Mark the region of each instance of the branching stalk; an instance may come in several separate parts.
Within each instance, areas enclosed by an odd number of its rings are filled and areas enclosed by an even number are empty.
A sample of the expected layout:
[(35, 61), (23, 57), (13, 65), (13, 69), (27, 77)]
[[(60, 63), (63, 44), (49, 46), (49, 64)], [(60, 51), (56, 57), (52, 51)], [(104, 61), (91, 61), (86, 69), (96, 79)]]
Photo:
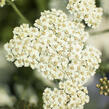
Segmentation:
[(11, 6), (17, 14), (23, 21), (25, 23), (31, 24), (30, 23), (26, 18), (25, 16), (24, 18), (24, 16), (16, 6), (12, 1), (8, 0), (6, 1), (10, 4), (8, 5), (12, 5)]
[(90, 33), (90, 35), (95, 36), (93, 35), (98, 35), (102, 34), (107, 33), (109, 32), (109, 29), (107, 29), (105, 30), (99, 31)]

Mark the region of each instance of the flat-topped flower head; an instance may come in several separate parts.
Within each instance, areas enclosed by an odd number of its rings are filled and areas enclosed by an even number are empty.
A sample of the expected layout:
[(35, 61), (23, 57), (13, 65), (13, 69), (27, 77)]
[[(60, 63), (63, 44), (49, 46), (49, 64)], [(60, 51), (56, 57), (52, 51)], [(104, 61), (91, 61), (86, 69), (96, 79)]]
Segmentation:
[(29, 25), (28, 24), (24, 24), (19, 27), (16, 27), (13, 32), (14, 36), (10, 41), (10, 42), (5, 45), (5, 49), (6, 49), (8, 53), (7, 58), (10, 61), (14, 62), (17, 67), (23, 67), (21, 66), (27, 67), (31, 67), (32, 69), (36, 69), (40, 72), (42, 72), (44, 76), (51, 80), (58, 79), (62, 79), (60, 80), (67, 79), (72, 79), (76, 81), (77, 83), (82, 84), (86, 83), (90, 77), (94, 74), (99, 65), (100, 61), (100, 54), (96, 49), (89, 47), (85, 47), (85, 43), (88, 37), (88, 33), (84, 31), (84, 27), (82, 24), (73, 22), (68, 19), (66, 14), (62, 11), (53, 9), (54, 10), (48, 11), (44, 11), (41, 15), (40, 19), (36, 20), (34, 25), (36, 26), (34, 27), (29, 27)]
[(90, 27), (94, 28), (98, 27), (99, 23), (100, 24), (102, 17), (102, 12), (103, 14), (102, 9), (103, 8), (100, 8), (96, 7), (95, 2), (95, 0), (69, 0), (67, 7), (67, 8), (69, 11), (73, 16), (72, 15), (73, 20), (78, 21), (79, 21), (79, 22), (84, 20), (86, 24)]
[[(67, 78), (69, 74), (72, 75), (72, 73), (76, 71), (76, 67), (80, 64), (79, 61), (81, 56), (80, 55), (84, 46), (84, 44), (86, 41), (88, 37), (88, 33), (84, 32), (84, 27), (82, 24), (69, 21), (69, 20), (66, 14), (62, 11), (53, 9), (54, 10), (48, 11), (44, 11), (41, 15), (40, 19), (36, 20), (35, 23), (35, 27), (38, 28), (39, 31), (42, 32), (41, 39), (42, 43), (44, 43), (44, 45), (48, 54), (43, 54), (42, 59), (41, 59), (42, 61), (40, 71), (43, 72), (44, 72), (45, 76), (46, 76), (50, 79), (60, 79)], [(47, 59), (43, 59), (45, 56), (46, 58)]]
[(84, 105), (89, 102), (89, 98), (88, 94), (87, 96), (88, 92), (87, 88), (80, 85), (75, 84), (75, 83), (70, 80), (66, 80), (68, 81), (62, 82), (60, 83), (59, 86), (60, 89), (54, 88), (56, 89), (52, 90), (49, 88), (45, 89), (44, 93), (43, 93), (44, 109), (83, 109)]

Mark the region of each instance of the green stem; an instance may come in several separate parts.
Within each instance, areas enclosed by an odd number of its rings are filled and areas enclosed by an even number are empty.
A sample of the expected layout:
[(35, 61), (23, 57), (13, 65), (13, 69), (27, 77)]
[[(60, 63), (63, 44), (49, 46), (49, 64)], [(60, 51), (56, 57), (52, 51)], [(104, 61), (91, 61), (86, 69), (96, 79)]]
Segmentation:
[(23, 15), (13, 2), (9, 0), (6, 1), (11, 5), (11, 6), (18, 15), (23, 21), (24, 22), (30, 24), (30, 23)]
[(105, 75), (109, 73), (109, 63), (102, 63), (97, 71), (97, 74), (98, 72), (101, 76), (105, 77), (103, 76), (107, 76)]
[(109, 32), (109, 29), (105, 29), (107, 30), (104, 30), (96, 32), (90, 33), (90, 35), (98, 35), (102, 34), (107, 33)]

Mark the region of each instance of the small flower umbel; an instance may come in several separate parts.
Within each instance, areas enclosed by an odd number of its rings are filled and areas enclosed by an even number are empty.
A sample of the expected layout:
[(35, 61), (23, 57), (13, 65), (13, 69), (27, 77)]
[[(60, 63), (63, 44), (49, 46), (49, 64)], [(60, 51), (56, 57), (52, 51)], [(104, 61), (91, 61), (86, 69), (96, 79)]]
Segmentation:
[(44, 109), (83, 109), (84, 105), (84, 104), (89, 102), (89, 98), (87, 88), (77, 84), (74, 81), (70, 80), (66, 80), (68, 81), (60, 82), (59, 85), (59, 89), (56, 88), (53, 90), (49, 88), (46, 88), (43, 94), (44, 106), (43, 105)]
[(80, 22), (84, 20), (86, 24), (90, 27), (94, 28), (98, 27), (99, 23), (100, 24), (102, 17), (102, 8), (100, 8), (96, 7), (95, 2), (95, 0), (69, 0), (69, 2), (67, 6), (67, 8), (72, 15), (72, 19), (76, 21)]
[(5, 0), (0, 0), (0, 7), (3, 7), (5, 4)]
[(109, 81), (107, 77), (104, 77), (99, 80), (100, 83), (96, 85), (97, 89), (98, 87), (100, 91), (100, 95), (102, 95), (109, 96)]
[[(7, 0), (0, 0), (0, 7), (2, 7), (6, 4)], [(9, 0), (13, 2), (15, 0)]]

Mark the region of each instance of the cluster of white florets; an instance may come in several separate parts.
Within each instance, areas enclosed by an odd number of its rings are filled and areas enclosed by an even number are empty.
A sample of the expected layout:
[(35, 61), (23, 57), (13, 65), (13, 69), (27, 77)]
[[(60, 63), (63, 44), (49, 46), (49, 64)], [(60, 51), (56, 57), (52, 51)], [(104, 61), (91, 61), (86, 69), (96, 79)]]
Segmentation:
[(13, 39), (10, 40), (10, 42), (5, 44), (5, 49), (6, 49), (8, 53), (7, 57), (6, 55), (8, 61), (10, 61), (14, 62), (17, 67), (23, 67), (21, 66), (28, 67), (30, 66), (32, 69), (36, 68), (38, 62), (37, 61), (39, 55), (36, 49), (34, 48), (38, 46), (39, 45), (36, 45), (37, 40), (36, 39), (39, 34), (38, 33), (38, 29), (33, 27), (29, 27), (29, 25), (28, 24), (24, 24), (19, 27), (16, 27), (13, 32), (14, 36)]
[(59, 89), (55, 88), (56, 89), (52, 90), (49, 88), (45, 89), (44, 93), (43, 94), (44, 105), (44, 109), (83, 109), (84, 105), (84, 104), (89, 102), (89, 96), (87, 95), (88, 93), (87, 88), (80, 85), (73, 84), (75, 83), (70, 80), (66, 80), (68, 81), (62, 82), (59, 84)]
[[(35, 21), (34, 27), (29, 27), (29, 25), (28, 24), (24, 24), (19, 27), (16, 27), (13, 32), (14, 36), (13, 39), (11, 39), (9, 43), (5, 44), (5, 48), (8, 53), (7, 58), (8, 61), (14, 62), (17, 67), (30, 67), (33, 69), (37, 69), (39, 73), (40, 71), (47, 78), (51, 80), (60, 79), (59, 88), (55, 88), (52, 90), (49, 88), (45, 89), (43, 96), (44, 104), (44, 109), (83, 109), (84, 105), (84, 104), (89, 102), (89, 98), (87, 88), (82, 86), (95, 74), (95, 73), (98, 68), (101, 61), (100, 56), (102, 55), (101, 54), (98, 50), (93, 47), (86, 44), (86, 42), (88, 38), (88, 33), (84, 31), (84, 25), (78, 22), (72, 21), (70, 21), (66, 14), (63, 11), (59, 10), (52, 9), (51, 11), (45, 11), (41, 13), (41, 17)], [(89, 21), (85, 19), (85, 21), (88, 21), (88, 24), (94, 27), (96, 25), (93, 20), (92, 22), (94, 23), (89, 23)], [(70, 4), (75, 3), (77, 2), (73, 0), (74, 1), (69, 1), (67, 8), (69, 8)], [(86, 5), (85, 2), (82, 4)], [(77, 3), (83, 3), (81, 2), (83, 1), (79, 2)], [(84, 16), (86, 17), (86, 12)], [(93, 5), (95, 4), (92, 1)], [(90, 3), (91, 6), (91, 2), (87, 2)], [(90, 19), (92, 19), (92, 15)], [(82, 19), (84, 18), (80, 18), (78, 19)], [(79, 1), (81, 0), (76, 0)], [(82, 10), (81, 13), (82, 15)]]
[(36, 20), (35, 25), (35, 27), (29, 27), (29, 25), (25, 24), (21, 25), (20, 27), (16, 27), (13, 32), (14, 33), (14, 37), (10, 41), (10, 42), (5, 45), (5, 48), (8, 52), (7, 59), (10, 61), (14, 62), (17, 67), (29, 67), (29, 65), (32, 69), (36, 69), (44, 74), (44, 76), (51, 80), (58, 79), (62, 79), (60, 80), (67, 79), (75, 79), (76, 82), (80, 84), (81, 83), (82, 84), (86, 83), (89, 78), (92, 74), (94, 72), (95, 72), (99, 65), (100, 61), (100, 54), (97, 50), (92, 47), (88, 47), (84, 48), (85, 44), (86, 41), (88, 37), (88, 33), (84, 31), (84, 27), (82, 24), (69, 21), (66, 15), (66, 14), (61, 11), (51, 10), (53, 11), (46, 11), (42, 13), (40, 19)]
[[(6, 0), (0, 0), (0, 7), (2, 7), (6, 4)], [(9, 0), (13, 2), (15, 0)]]
[(86, 24), (90, 27), (94, 28), (98, 26), (100, 24), (102, 17), (102, 8), (100, 8), (96, 7), (95, 2), (95, 0), (69, 0), (69, 2), (67, 6), (67, 8), (69, 11), (73, 16), (73, 18), (72, 16), (73, 20), (79, 21), (83, 21), (84, 20)]

